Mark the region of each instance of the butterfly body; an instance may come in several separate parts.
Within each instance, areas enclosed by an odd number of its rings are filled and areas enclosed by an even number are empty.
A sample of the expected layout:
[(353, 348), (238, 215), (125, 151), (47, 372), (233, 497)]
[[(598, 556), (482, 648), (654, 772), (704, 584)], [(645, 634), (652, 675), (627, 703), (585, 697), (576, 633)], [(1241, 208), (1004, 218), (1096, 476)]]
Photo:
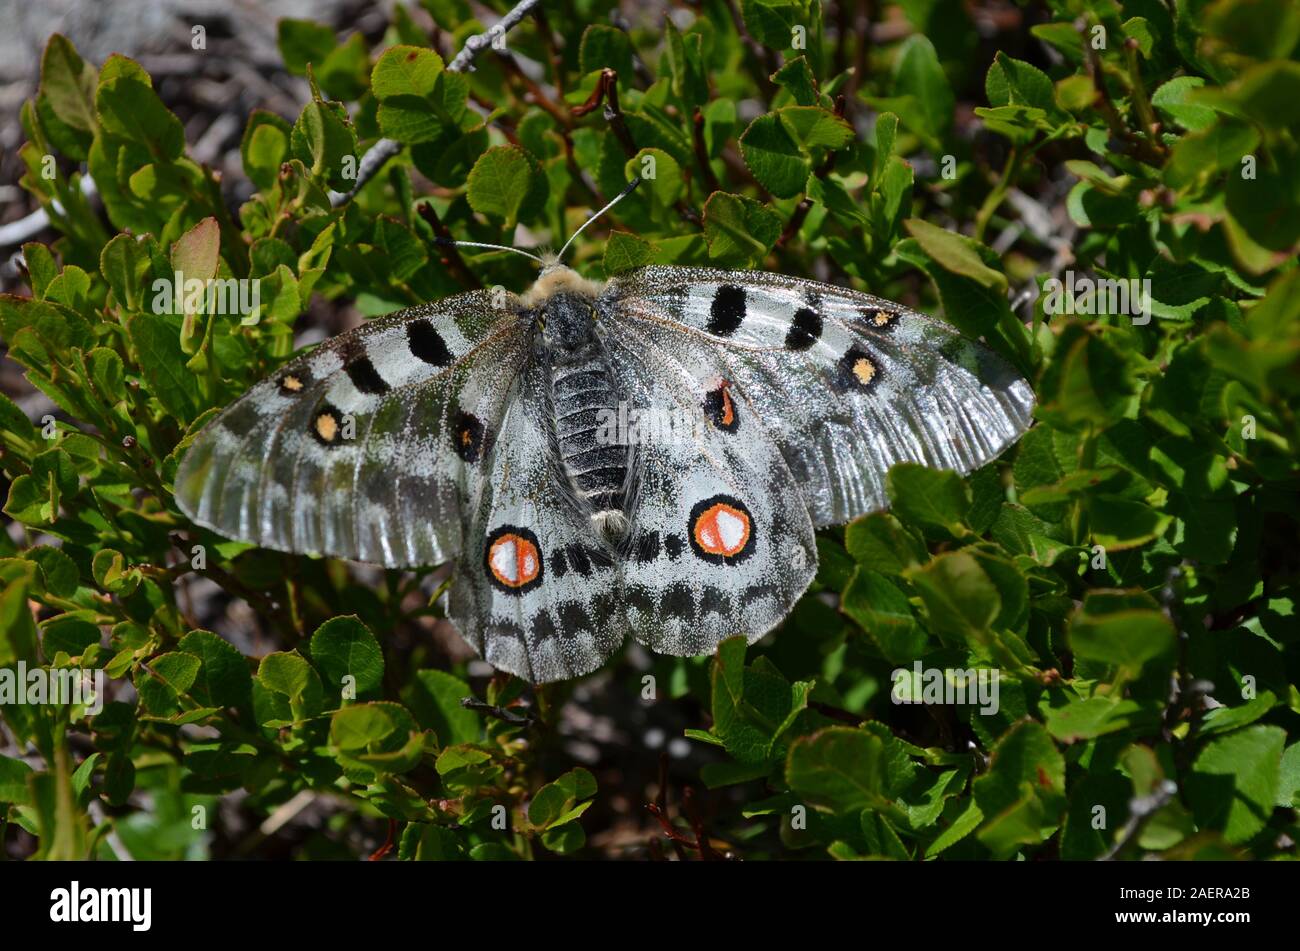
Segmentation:
[(541, 331), (536, 334), (535, 358), (550, 369), (551, 405), (558, 460), (576, 500), (589, 517), (604, 540), (615, 546), (626, 537), (631, 489), (629, 479), (634, 473), (629, 444), (602, 438), (602, 421), (617, 413), (624, 401), (614, 380), (606, 350), (597, 329), (597, 297), (571, 290), (562, 290), (543, 300), (536, 311)]
[(537, 682), (577, 676), (599, 667), (629, 636), (661, 653), (701, 655), (732, 634), (756, 640), (784, 618), (817, 571), (815, 530), (886, 506), (884, 474), (892, 463), (910, 461), (966, 472), (994, 458), (1027, 428), (1034, 400), (1026, 382), (999, 357), (931, 318), (869, 295), (774, 274), (651, 266), (599, 285), (552, 264), (522, 297), (473, 292), (380, 318), (295, 359), (228, 408), (197, 436), (176, 476), (177, 502), (194, 521), (230, 536), (286, 551), (329, 554), (398, 568), (456, 562), (447, 613), (470, 644), (493, 665)]

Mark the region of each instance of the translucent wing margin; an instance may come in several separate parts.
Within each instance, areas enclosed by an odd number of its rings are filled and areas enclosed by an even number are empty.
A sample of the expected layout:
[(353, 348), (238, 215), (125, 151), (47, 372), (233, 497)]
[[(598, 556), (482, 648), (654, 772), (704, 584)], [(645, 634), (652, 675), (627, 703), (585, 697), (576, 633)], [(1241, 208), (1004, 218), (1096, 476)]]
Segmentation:
[(991, 461), (1029, 427), (1035, 398), (1027, 382), (1003, 359), (983, 345), (964, 338), (942, 322), (889, 301), (829, 285), (769, 273), (652, 266), (612, 280), (597, 305), (605, 318), (651, 340), (689, 367), (719, 363), (729, 394), (777, 444), (801, 491), (816, 526), (837, 524), (888, 505), (884, 482), (889, 467), (904, 460), (967, 473)]
[(461, 550), (462, 510), (470, 490), (466, 477), (502, 414), (504, 400), (528, 350), (528, 325), (511, 310), (494, 308), (488, 291), (477, 291), (391, 314), (331, 339), (289, 363), (234, 402), (201, 431), (183, 458), (174, 483), (177, 504), (193, 522), (230, 537), (281, 551), (330, 555), (394, 567), (430, 565), (448, 560)]

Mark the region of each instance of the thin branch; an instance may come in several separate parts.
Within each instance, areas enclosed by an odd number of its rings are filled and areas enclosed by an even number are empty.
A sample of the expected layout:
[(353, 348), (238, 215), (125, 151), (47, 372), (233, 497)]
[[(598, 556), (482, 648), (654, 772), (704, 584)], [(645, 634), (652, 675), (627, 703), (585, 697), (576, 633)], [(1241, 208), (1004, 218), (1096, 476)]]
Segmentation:
[[(494, 38), (505, 34), (539, 5), (540, 0), (523, 0), (485, 33), (470, 37), (446, 69), (452, 72), (472, 71), (474, 59), (481, 50), (491, 45)], [(348, 192), (330, 192), (331, 207), (338, 207), (352, 200), (389, 160), (400, 152), (404, 145), (394, 139), (381, 138), (368, 150), (359, 163), (356, 181)]]
[(505, 53), (500, 56), (501, 63), (508, 74), (522, 85), (531, 101), (553, 117), (565, 130), (573, 127), (573, 118), (569, 111), (553, 100), (539, 84), (525, 73), (511, 55)]
[(491, 45), (495, 37), (502, 36), (519, 23), (540, 4), (540, 0), (522, 0), (487, 32), (468, 38), (464, 46), (447, 68), (453, 71), (473, 71), (473, 61), (479, 52)]
[(374, 177), (387, 161), (399, 153), (404, 145), (393, 139), (381, 138), (364, 154), (358, 164), (356, 180), (351, 189), (346, 192), (331, 191), (329, 196), (331, 207), (338, 207), (352, 200), (365, 185)]
[(517, 715), (502, 707), (489, 704), (472, 697), (463, 697), (460, 702), (462, 707), (479, 712), (513, 725), (527, 726), (537, 722), (533, 716), (526, 714), (522, 716)]
[(1140, 160), (1148, 164), (1159, 166), (1164, 158), (1153, 142), (1134, 133), (1123, 120), (1113, 102), (1105, 84), (1103, 66), (1098, 53), (1081, 30), (1081, 35), (1087, 69), (1098, 95), (1099, 108), (1113, 135), (1130, 146), (1134, 155)]
[(557, 97), (562, 101), (564, 97), (564, 89), (563, 56), (555, 35), (552, 31), (546, 15), (544, 6), (539, 3), (536, 9), (536, 19), (543, 43), (549, 54)]
[(1115, 844), (1100, 857), (1099, 861), (1111, 861), (1125, 848), (1136, 839), (1149, 820), (1162, 808), (1170, 802), (1177, 791), (1177, 785), (1169, 780), (1164, 780), (1153, 793), (1147, 796), (1133, 798), (1129, 804), (1130, 814)]
[(417, 205), (417, 213), (429, 224), (438, 240), (437, 245), (441, 253), (441, 263), (452, 272), (460, 283), (473, 290), (483, 286), (481, 282), (468, 267), (460, 255), (450, 231), (442, 221), (429, 201)]

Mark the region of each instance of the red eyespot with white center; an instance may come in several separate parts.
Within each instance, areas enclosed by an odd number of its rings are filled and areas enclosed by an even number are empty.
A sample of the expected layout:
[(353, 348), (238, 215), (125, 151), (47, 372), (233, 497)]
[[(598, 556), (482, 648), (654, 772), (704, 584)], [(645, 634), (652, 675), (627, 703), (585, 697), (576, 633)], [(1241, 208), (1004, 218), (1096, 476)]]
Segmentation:
[(539, 544), (535, 534), (527, 529), (503, 524), (489, 535), (485, 555), (485, 566), (489, 579), (497, 589), (509, 594), (523, 594), (540, 584), (543, 576), (543, 561)]
[(733, 564), (743, 560), (752, 553), (755, 543), (755, 528), (751, 514), (745, 505), (734, 497), (719, 494), (703, 500), (693, 507), (689, 517), (688, 535), (692, 549), (697, 556), (708, 562), (716, 564)]

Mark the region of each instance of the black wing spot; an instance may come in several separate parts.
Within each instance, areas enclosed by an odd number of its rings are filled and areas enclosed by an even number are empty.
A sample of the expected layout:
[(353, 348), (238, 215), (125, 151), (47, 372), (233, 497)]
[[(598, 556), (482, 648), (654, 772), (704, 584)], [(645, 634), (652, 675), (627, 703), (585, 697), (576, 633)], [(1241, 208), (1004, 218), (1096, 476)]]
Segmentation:
[(665, 590), (662, 599), (662, 608), (666, 614), (686, 620), (693, 618), (695, 611), (694, 598), (690, 587), (683, 583), (679, 582), (671, 585)]
[(486, 430), (482, 421), (474, 415), (459, 409), (454, 416), (452, 433), (453, 449), (462, 460), (469, 463), (477, 463), (482, 457)]
[(701, 609), (703, 614), (715, 613), (724, 618), (731, 616), (731, 599), (728, 593), (720, 589), (710, 586), (705, 586), (702, 591), (701, 602)]
[(685, 542), (682, 536), (674, 533), (664, 535), (664, 547), (670, 560), (675, 560), (683, 553), (685, 546)]
[(795, 314), (785, 340), (785, 345), (789, 350), (804, 351), (813, 346), (821, 336), (823, 331), (823, 319), (817, 312), (810, 308), (805, 307), (798, 310)]
[(709, 321), (706, 329), (711, 333), (720, 336), (731, 336), (741, 325), (746, 313), (746, 293), (744, 288), (737, 285), (725, 284), (718, 288), (711, 304)]
[(357, 348), (350, 348), (345, 357), (345, 371), (353, 384), (359, 392), (372, 395), (381, 395), (389, 391), (389, 385), (375, 368), (368, 356)]
[(552, 569), (556, 578), (563, 578), (568, 571), (568, 567), (563, 548), (553, 551), (551, 560)]
[(408, 347), (413, 355), (424, 362), (437, 367), (445, 367), (452, 362), (453, 356), (442, 337), (428, 319), (416, 319), (407, 324)]
[(585, 608), (580, 602), (571, 601), (562, 603), (558, 607), (557, 612), (560, 618), (562, 635), (571, 635), (579, 632), (595, 630), (592, 619)]
[(841, 391), (849, 390), (868, 391), (877, 384), (881, 376), (881, 369), (877, 361), (863, 349), (857, 346), (852, 346), (837, 363), (832, 382), (835, 388)]

